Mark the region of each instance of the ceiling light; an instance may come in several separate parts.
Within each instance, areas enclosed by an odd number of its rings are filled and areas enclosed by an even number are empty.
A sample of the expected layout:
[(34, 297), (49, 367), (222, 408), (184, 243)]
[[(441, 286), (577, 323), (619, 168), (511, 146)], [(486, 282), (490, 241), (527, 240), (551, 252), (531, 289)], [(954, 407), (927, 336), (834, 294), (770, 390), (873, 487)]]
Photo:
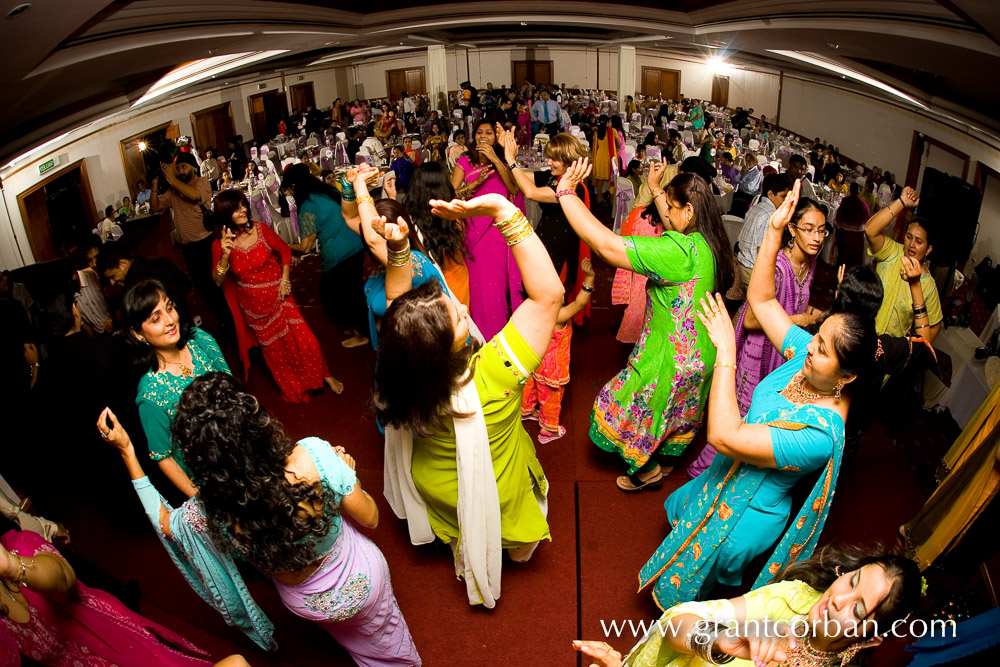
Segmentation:
[(340, 60), (370, 55), (383, 54), (414, 49), (416, 47), (406, 46), (397, 46), (389, 47), (378, 46), (374, 47), (370, 47), (323, 57), (308, 64), (307, 67), (319, 65)]
[(8, 19), (14, 18), (26, 12), (31, 7), (31, 3), (22, 3), (12, 8), (7, 14)]
[(729, 76), (733, 70), (732, 66), (724, 61), (722, 57), (718, 56), (713, 56), (707, 59), (707, 64), (713, 73), (718, 76)]
[(13, 165), (41, 152), (52, 145), (62, 140), (76, 130), (72, 130), (43, 143), (38, 146), (27, 151), (12, 160), (3, 167), (5, 170), (13, 166)]
[(528, 24), (527, 22), (523, 21), (519, 23), (521, 24), (519, 25), (523, 26), (527, 26)]
[(156, 98), (214, 76), (220, 73), (241, 67), (285, 53), (288, 50), (265, 51), (231, 54), (202, 59), (183, 64), (172, 70), (158, 81), (138, 100), (131, 105), (132, 108)]
[(338, 41), (331, 41), (333, 42), (328, 42), (324, 45), (329, 47), (332, 46), (336, 46), (340, 44), (340, 42)]
[(770, 52), (824, 69), (876, 88), (909, 102), (928, 111), (928, 107), (916, 99), (893, 87), (876, 79), (814, 54), (795, 51), (775, 50), (768, 49)]

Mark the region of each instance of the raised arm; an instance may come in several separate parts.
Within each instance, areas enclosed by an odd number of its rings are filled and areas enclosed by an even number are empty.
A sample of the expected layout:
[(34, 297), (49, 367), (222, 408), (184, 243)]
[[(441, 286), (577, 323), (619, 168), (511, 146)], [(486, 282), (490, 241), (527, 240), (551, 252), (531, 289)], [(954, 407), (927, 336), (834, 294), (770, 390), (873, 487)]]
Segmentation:
[[(880, 251), (885, 241), (884, 231), (889, 224), (901, 213), (907, 208), (914, 207), (919, 204), (919, 200), (914, 189), (906, 186), (898, 200), (894, 201), (874, 214), (867, 222), (865, 228), (865, 233), (868, 239), (873, 253)], [(894, 206), (898, 201), (902, 205), (898, 207)]]
[(583, 158), (574, 162), (562, 177), (558, 186), (560, 192), (567, 191), (572, 193), (560, 197), (559, 202), (568, 221), (578, 236), (604, 260), (617, 268), (634, 270), (626, 252), (623, 239), (605, 226), (590, 213), (583, 202), (575, 194), (577, 185), (590, 174), (591, 168), (588, 158)]
[(658, 215), (665, 229), (672, 229), (668, 214), (669, 208), (665, 191), (661, 185), (662, 174), (666, 171), (667, 162), (665, 159), (660, 162), (651, 162), (649, 172), (646, 179), (646, 184), (651, 193), (653, 202), (656, 207)]
[(512, 175), (520, 189), (528, 199), (544, 203), (556, 203), (555, 192), (549, 187), (536, 187), (533, 177), (516, 165), (517, 152), (518, 148), (513, 130), (509, 131), (504, 130), (498, 122), (496, 128), (499, 143), (503, 146), (505, 161), (511, 171)]
[[(137, 457), (132, 443), (129, 436), (109, 407), (105, 408), (100, 414), (97, 424), (98, 429), (104, 439), (118, 450), (133, 481), (142, 479), (146, 476)], [(161, 531), (168, 538), (172, 536), (169, 521), (170, 511), (161, 501), (159, 511), (159, 523)]]
[[(377, 528), (379, 517), (378, 508), (373, 498), (363, 489), (358, 479), (352, 492), (342, 499), (341, 506), (350, 516), (363, 525), (370, 528)], [(355, 461), (340, 445), (334, 448), (338, 456), (353, 470), (357, 470)]]
[(0, 544), (0, 578), (5, 579), (4, 586), (9, 586), (16, 591), (19, 584), (48, 599), (58, 601), (64, 600), (75, 590), (76, 578), (73, 569), (61, 555), (47, 551), (38, 551), (32, 556), (21, 556), (10, 552)]
[(778, 251), (780, 251), (782, 235), (791, 218), (799, 199), (801, 181), (797, 180), (783, 203), (770, 217), (762, 244), (759, 248), (747, 292), (747, 300), (755, 318), (775, 348), (781, 350), (785, 338), (793, 322), (777, 300), (774, 278)]
[(505, 239), (520, 270), (527, 298), (513, 314), (511, 321), (522, 337), (539, 357), (543, 357), (548, 347), (559, 311), (563, 304), (564, 290), (546, 250), (519, 209), (501, 195), (489, 194), (464, 202), (458, 199), (448, 203), (441, 200), (431, 200), (432, 212), (440, 217), (451, 219), (487, 216), (493, 217), (495, 225)]
[(386, 244), (384, 238), (374, 231), (372, 224), (378, 216), (374, 203), (374, 199), (369, 195), (368, 185), (378, 178), (379, 172), (376, 168), (364, 167), (355, 172), (353, 183), (357, 198), (354, 203), (357, 207), (359, 228), (355, 228), (354, 224), (349, 224), (354, 231), (360, 234), (361, 238), (384, 267), (387, 261)]

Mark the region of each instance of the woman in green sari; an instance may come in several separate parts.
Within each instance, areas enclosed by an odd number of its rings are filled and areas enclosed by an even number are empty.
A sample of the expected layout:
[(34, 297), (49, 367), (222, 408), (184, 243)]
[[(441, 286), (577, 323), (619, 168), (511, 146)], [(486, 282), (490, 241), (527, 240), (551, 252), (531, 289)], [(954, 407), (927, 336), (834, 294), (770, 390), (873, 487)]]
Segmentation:
[[(645, 324), (626, 366), (599, 391), (591, 418), (590, 438), (601, 449), (619, 454), (626, 463), (628, 475), (617, 478), (619, 489), (630, 492), (659, 486), (698, 431), (710, 388), (715, 351), (702, 324), (695, 316), (698, 300), (714, 291), (726, 291), (733, 278), (732, 251), (708, 182), (693, 174), (678, 174), (663, 191), (658, 185), (667, 163), (651, 163), (648, 181), (659, 216), (666, 230), (660, 237), (620, 237), (593, 216), (573, 191), (560, 190), (556, 195), (571, 226), (581, 239), (612, 266), (647, 276)], [(591, 171), (586, 159), (577, 161), (567, 173), (574, 184)]]
[(914, 561), (884, 551), (843, 545), (829, 545), (810, 558), (783, 569), (768, 585), (760, 586), (736, 599), (681, 603), (667, 610), (625, 657), (602, 641), (574, 641), (574, 648), (588, 656), (597, 667), (695, 667), (728, 663), (735, 667), (746, 667), (778, 664), (799, 667), (823, 667), (849, 664), (861, 650), (880, 645), (887, 634), (905, 635), (904, 621), (920, 602), (922, 580)]

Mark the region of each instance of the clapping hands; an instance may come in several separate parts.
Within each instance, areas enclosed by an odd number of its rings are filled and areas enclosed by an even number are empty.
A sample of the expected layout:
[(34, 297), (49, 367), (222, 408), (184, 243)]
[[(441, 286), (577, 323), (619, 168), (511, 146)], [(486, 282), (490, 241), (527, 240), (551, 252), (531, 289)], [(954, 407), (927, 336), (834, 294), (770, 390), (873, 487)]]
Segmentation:
[(560, 192), (566, 191), (575, 192), (578, 184), (586, 178), (591, 172), (593, 168), (588, 157), (576, 159), (566, 170), (560, 179), (558, 186)]

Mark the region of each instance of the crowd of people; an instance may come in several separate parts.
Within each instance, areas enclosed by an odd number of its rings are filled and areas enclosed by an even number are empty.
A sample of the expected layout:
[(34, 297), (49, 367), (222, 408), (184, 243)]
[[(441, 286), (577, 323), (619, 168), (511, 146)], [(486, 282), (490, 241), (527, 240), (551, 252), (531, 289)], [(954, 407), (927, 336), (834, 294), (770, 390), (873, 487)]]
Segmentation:
[[(474, 88), (466, 81), (445, 119), (422, 96), (405, 95), (373, 116), (369, 103), (335, 101), (329, 113), (310, 108), (283, 120), (285, 133), (345, 131), (348, 153), (394, 154), (388, 173), (368, 164), (327, 174), (307, 163), (288, 165), (279, 176), (282, 212), (297, 211), (298, 237), (291, 244), (250, 215), (251, 204), (238, 187), (246, 167), (239, 161), (182, 151), (145, 198), (153, 211), (172, 211), (186, 270), (167, 257), (140, 257), (113, 240), (78, 249), (70, 280), (27, 304), (5, 277), (2, 302), (24, 344), (29, 379), (8, 389), (45, 406), (85, 379), (90, 390), (45, 436), (80, 440), (95, 433), (118, 451), (154, 532), (197, 595), (264, 649), (274, 648), (273, 625), (251, 596), (233, 560), (240, 557), (268, 576), (288, 610), (326, 629), (361, 666), (422, 664), (377, 542), (356, 529), (378, 525), (378, 511), (343, 444), (312, 436), (293, 443), (266, 407), (245, 389), (215, 337), (235, 342), (246, 379), (256, 345), (285, 402), (306, 402), (319, 391), (361, 391), (337, 381), (291, 292), (297, 260), (318, 250), (322, 267), (317, 296), (349, 348), (370, 345), (377, 351), (372, 402), (376, 426), (385, 433), (385, 496), (415, 544), (449, 544), (470, 604), (498, 605), (503, 553), (526, 563), (549, 534), (547, 479), (524, 421), (538, 420), (540, 445), (568, 435), (559, 413), (569, 374), (574, 325), (584, 326), (598, 266), (615, 267), (614, 301), (627, 305), (618, 339), (635, 345), (625, 367), (595, 393), (589, 431), (592, 444), (621, 458), (617, 488), (629, 494), (659, 488), (704, 431), (708, 443), (686, 471), (691, 480), (666, 499), (671, 530), (638, 574), (667, 619), (680, 623), (675, 635), (651, 632), (625, 656), (601, 641), (573, 644), (597, 665), (809, 664), (845, 663), (883, 639), (861, 625), (868, 618), (888, 627), (914, 610), (920, 595), (920, 573), (913, 560), (860, 545), (818, 545), (840, 475), (872, 417), (871, 405), (886, 376), (911, 371), (941, 327), (941, 305), (925, 261), (933, 247), (934, 225), (905, 215), (919, 199), (876, 168), (848, 186), (836, 222), (841, 264), (835, 304), (822, 312), (809, 306), (820, 251), (833, 231), (825, 204), (811, 196), (813, 179), (840, 189), (845, 170), (834, 148), (817, 143), (810, 155), (793, 155), (781, 172), (738, 150), (733, 134), (750, 127), (759, 142), (776, 129), (740, 108), (721, 132), (708, 104), (692, 100), (622, 100), (627, 121), (560, 87)], [(72, 568), (43, 537), (14, 529), (1, 538), (0, 646), (52, 665), (85, 651), (117, 665), (207, 664), (194, 646), (76, 580)], [(626, 174), (635, 180), (636, 203), (619, 235), (598, 204)], [(811, 626), (805, 634), (733, 637), (722, 632), (727, 624), (766, 618)], [(743, 219), (738, 245), (729, 241), (715, 193), (721, 180), (736, 188)], [(635, 163), (624, 160), (634, 112), (657, 120)], [(548, 169), (527, 169), (518, 152), (540, 135)], [(746, 574), (756, 575), (752, 590), (733, 600), (709, 601), (716, 585), (741, 586)], [(171, 482), (186, 501), (173, 508), (155, 480)], [(670, 123), (679, 119), (698, 134), (690, 146)], [(738, 283), (745, 284), (746, 302), (723, 297)], [(55, 628), (51, 619), (68, 612), (75, 629)], [(908, 223), (898, 241), (889, 226), (897, 218)], [(147, 476), (146, 451), (164, 477)], [(541, 211), (534, 225), (526, 216), (529, 200)], [(768, 563), (758, 574), (749, 569), (764, 554)], [(808, 479), (805, 501), (792, 492)], [(877, 268), (865, 266), (866, 241)], [(196, 327), (196, 313), (214, 324)], [(891, 199), (872, 196), (887, 186)]]

